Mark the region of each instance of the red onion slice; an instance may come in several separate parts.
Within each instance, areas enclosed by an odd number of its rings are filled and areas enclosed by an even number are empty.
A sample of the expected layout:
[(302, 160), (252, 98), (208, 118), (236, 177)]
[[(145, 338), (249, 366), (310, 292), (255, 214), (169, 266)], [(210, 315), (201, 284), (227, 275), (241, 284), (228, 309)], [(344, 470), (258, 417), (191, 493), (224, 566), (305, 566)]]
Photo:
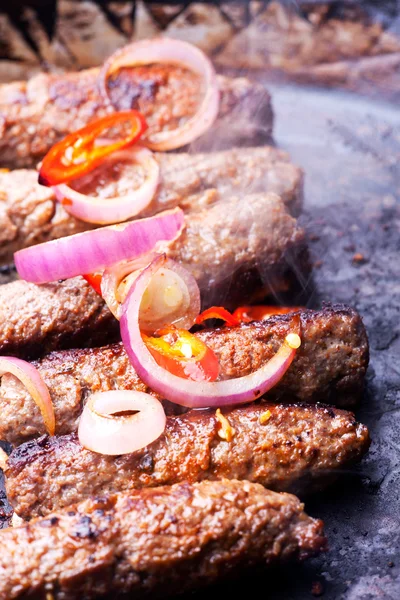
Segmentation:
[[(196, 281), (192, 275), (177, 262), (167, 259), (154, 275), (151, 280), (142, 299), (140, 310), (140, 329), (150, 335), (167, 324), (183, 329), (190, 329), (194, 324), (201, 307), (200, 291)], [(121, 299), (122, 304), (128, 295), (131, 285), (129, 285)]]
[(151, 218), (134, 221), (126, 224), (101, 228), (33, 246), (16, 252), (14, 256), (16, 268), (20, 277), (28, 281), (39, 284), (99, 271), (113, 264), (126, 259), (131, 259), (152, 250), (158, 241), (170, 241), (176, 239), (180, 234), (184, 225), (184, 215), (181, 209), (177, 208), (159, 214)]
[(198, 48), (186, 42), (165, 38), (158, 38), (149, 40), (143, 40), (127, 45), (113, 54), (105, 63), (100, 73), (100, 88), (104, 97), (111, 103), (107, 82), (109, 76), (124, 67), (132, 67), (151, 64), (176, 64), (184, 67), (198, 74), (203, 80), (204, 97), (196, 114), (182, 125), (174, 130), (168, 130), (157, 132), (146, 138), (146, 145), (153, 150), (164, 151), (178, 148), (190, 143), (208, 130), (216, 119), (219, 109), (219, 94), (217, 78), (213, 65), (203, 52)]
[(68, 213), (86, 222), (98, 224), (107, 224), (123, 222), (137, 215), (149, 205), (155, 194), (159, 183), (160, 168), (151, 151), (145, 148), (133, 148), (113, 155), (103, 164), (110, 161), (114, 162), (120, 158), (144, 166), (146, 177), (144, 183), (137, 189), (124, 196), (110, 198), (92, 197), (81, 193), (73, 189), (66, 184), (61, 184), (53, 187), (57, 198)]
[[(179, 264), (169, 259), (164, 258), (164, 262), (155, 274), (142, 300), (140, 315), (140, 330), (148, 333), (152, 333), (168, 324), (183, 329), (191, 329), (200, 310), (200, 292), (196, 281), (192, 275)], [(112, 266), (104, 271), (101, 282), (101, 289), (102, 295), (111, 312), (119, 321), (122, 311), (122, 304), (125, 300), (132, 284), (139, 274), (155, 257), (154, 253), (132, 261), (125, 261)]]
[(168, 372), (158, 365), (148, 350), (142, 339), (139, 324), (139, 315), (143, 296), (154, 275), (163, 263), (163, 256), (157, 256), (148, 267), (141, 272), (133, 283), (127, 297), (122, 307), (121, 324), (121, 330), (122, 340), (130, 360), (138, 375), (148, 386), (163, 397), (173, 402), (187, 407), (200, 408), (230, 405), (249, 402), (259, 398), (279, 382), (289, 367), (300, 344), (300, 321), (294, 321), (296, 324), (288, 335), (278, 351), (270, 361), (253, 373), (243, 377), (234, 379), (214, 382), (195, 382), (181, 378)]
[[(163, 433), (166, 423), (166, 416), (162, 404), (154, 397), (144, 392), (121, 390), (111, 390), (113, 391), (95, 393), (88, 400), (85, 406), (79, 422), (78, 435), (81, 444), (89, 450), (106, 455), (119, 455), (132, 453), (143, 448), (154, 441)], [(134, 414), (117, 416), (116, 414), (127, 411), (139, 411)]]
[(17, 358), (4, 356), (0, 358), (0, 378), (7, 373), (11, 374), (22, 382), (25, 387), (40, 410), (44, 421), (45, 426), (50, 435), (54, 435), (55, 431), (55, 418), (53, 406), (49, 391), (38, 370), (31, 364), (23, 360)]
[(155, 255), (151, 253), (132, 260), (122, 261), (106, 268), (102, 274), (100, 287), (102, 296), (109, 309), (116, 319), (119, 320), (121, 315), (121, 310), (123, 291), (118, 292), (119, 288), (127, 287), (126, 283), (124, 287), (124, 282), (128, 277), (132, 282), (136, 274), (137, 274), (151, 262)]

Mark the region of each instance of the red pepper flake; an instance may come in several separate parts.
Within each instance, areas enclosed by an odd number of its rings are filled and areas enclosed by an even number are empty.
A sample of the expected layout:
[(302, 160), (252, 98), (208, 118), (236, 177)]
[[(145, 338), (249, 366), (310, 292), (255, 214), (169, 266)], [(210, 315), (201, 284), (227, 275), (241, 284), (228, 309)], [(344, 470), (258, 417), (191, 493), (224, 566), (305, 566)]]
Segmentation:
[(81, 276), (89, 283), (89, 284), (100, 296), (102, 295), (101, 290), (102, 273), (94, 273), (92, 274), (85, 274)]
[(323, 595), (324, 591), (322, 583), (319, 581), (314, 581), (312, 584), (311, 591), (312, 595), (316, 597), (319, 597)]
[(261, 425), (262, 425), (269, 421), (272, 415), (271, 411), (269, 410), (267, 410), (261, 414), (259, 418), (259, 421)]
[(221, 439), (228, 442), (231, 442), (235, 434), (235, 429), (231, 426), (229, 421), (221, 412), (220, 408), (218, 408), (215, 413), (216, 417), (219, 422), (218, 434)]
[(364, 264), (367, 262), (368, 262), (366, 257), (361, 253), (355, 253), (352, 259), (353, 263), (360, 264)]

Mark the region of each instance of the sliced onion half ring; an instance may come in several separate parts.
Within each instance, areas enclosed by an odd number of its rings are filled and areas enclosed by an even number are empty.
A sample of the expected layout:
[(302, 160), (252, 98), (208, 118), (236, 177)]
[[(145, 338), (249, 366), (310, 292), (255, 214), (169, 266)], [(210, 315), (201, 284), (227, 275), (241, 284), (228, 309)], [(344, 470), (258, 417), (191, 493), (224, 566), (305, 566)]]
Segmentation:
[[(166, 423), (166, 416), (162, 404), (157, 399), (150, 395), (142, 392), (122, 390), (94, 393), (87, 401), (79, 422), (78, 435), (81, 444), (86, 448), (95, 452), (107, 455), (119, 455), (131, 453), (143, 448), (154, 441), (163, 433)], [(115, 414), (129, 412), (135, 414)]]
[[(200, 292), (196, 281), (192, 275), (178, 263), (164, 257), (162, 264), (152, 278), (143, 296), (140, 311), (140, 327), (142, 331), (152, 333), (163, 326), (172, 324), (183, 329), (191, 329), (200, 310)], [(151, 254), (132, 261), (125, 261), (109, 268), (104, 271), (101, 283), (102, 295), (111, 311), (117, 319), (120, 319), (122, 311), (122, 304), (125, 300), (131, 286), (140, 273), (154, 258), (156, 254)]]
[(278, 383), (289, 367), (301, 342), (299, 337), (300, 329), (300, 319), (294, 316), (290, 333), (286, 336), (280, 348), (270, 361), (253, 373), (240, 378), (213, 382), (195, 382), (181, 378), (168, 372), (158, 365), (150, 353), (142, 339), (139, 322), (142, 299), (154, 275), (163, 264), (163, 256), (157, 256), (149, 266), (140, 273), (132, 285), (122, 309), (121, 324), (121, 330), (122, 340), (131, 362), (140, 378), (152, 389), (166, 399), (181, 405), (194, 408), (212, 407), (250, 402), (260, 397)]
[(174, 130), (161, 131), (146, 137), (146, 145), (153, 150), (162, 151), (179, 148), (193, 141), (207, 131), (216, 119), (219, 108), (219, 92), (216, 74), (211, 62), (201, 50), (186, 42), (165, 38), (158, 38), (132, 43), (115, 52), (105, 63), (100, 74), (100, 88), (105, 98), (111, 103), (107, 82), (109, 77), (123, 67), (132, 67), (151, 64), (160, 64), (179, 65), (192, 71), (201, 76), (204, 96), (197, 112), (182, 125)]
[(156, 192), (159, 181), (159, 165), (148, 148), (132, 148), (122, 151), (106, 159), (105, 163), (109, 161), (123, 160), (142, 165), (145, 172), (145, 180), (140, 187), (123, 196), (111, 198), (92, 197), (81, 193), (73, 189), (68, 184), (61, 184), (53, 187), (58, 200), (70, 214), (86, 222), (98, 224), (106, 224), (123, 222), (142, 212), (150, 203)]
[(55, 431), (55, 418), (53, 406), (49, 391), (38, 370), (31, 364), (23, 360), (12, 357), (0, 357), (0, 378), (7, 373), (11, 374), (22, 382), (41, 412), (45, 426), (50, 435), (54, 435)]
[(28, 281), (39, 284), (99, 271), (113, 264), (139, 256), (152, 250), (158, 241), (171, 241), (179, 236), (184, 226), (184, 213), (178, 208), (160, 213), (154, 217), (130, 222), (124, 224), (101, 228), (33, 246), (16, 252), (14, 256), (16, 268), (20, 277)]

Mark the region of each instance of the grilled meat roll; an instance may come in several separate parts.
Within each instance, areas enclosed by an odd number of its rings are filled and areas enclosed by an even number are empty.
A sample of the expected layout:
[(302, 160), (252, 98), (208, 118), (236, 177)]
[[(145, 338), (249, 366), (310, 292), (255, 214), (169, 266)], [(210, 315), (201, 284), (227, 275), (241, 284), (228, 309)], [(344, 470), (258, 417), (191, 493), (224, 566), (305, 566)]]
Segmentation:
[[(236, 149), (208, 154), (166, 153), (154, 154), (160, 165), (161, 181), (157, 193), (150, 205), (140, 216), (149, 216), (166, 209), (181, 206), (186, 213), (201, 210), (202, 191), (215, 188), (220, 195), (245, 194), (260, 192), (274, 192), (280, 195), (291, 213), (298, 213), (302, 202), (302, 171), (291, 164), (285, 152), (268, 147)], [(38, 171), (22, 169), (8, 172), (0, 172), (0, 265), (13, 262), (13, 252), (28, 246), (80, 232), (95, 227), (68, 214), (61, 204), (56, 201), (54, 191), (37, 183)], [(129, 160), (129, 152), (116, 153), (106, 167), (102, 165), (86, 176), (74, 181), (74, 188), (86, 194), (94, 193), (106, 198), (125, 194), (141, 182), (142, 169)]]
[[(338, 305), (318, 311), (304, 310), (300, 312), (302, 343), (291, 366), (278, 385), (269, 392), (267, 397), (276, 401), (295, 398), (307, 402), (322, 401), (343, 406), (353, 404), (359, 399), (368, 362), (368, 342), (364, 326), (357, 312), (347, 307)], [(55, 352), (35, 363), (50, 391), (54, 407), (56, 420), (56, 433), (60, 435), (76, 431), (83, 404), (91, 393), (116, 389), (133, 389), (152, 393), (150, 389), (141, 381), (131, 366), (122, 344), (116, 344), (100, 348)], [(210, 347), (220, 359), (220, 378), (232, 378), (246, 375), (261, 367), (278, 349), (290, 327), (291, 315), (278, 315), (267, 320), (229, 328), (225, 327), (200, 331), (196, 335)], [(1, 378), (0, 393), (0, 438), (16, 445), (45, 432), (41, 414), (23, 385), (10, 373)]]
[[(280, 197), (275, 194), (253, 194), (242, 197), (221, 197), (216, 190), (208, 190), (198, 196), (199, 211), (186, 215), (184, 230), (178, 239), (167, 246), (167, 255), (189, 270), (198, 282), (204, 307), (219, 303), (231, 308), (267, 293), (274, 293), (282, 288), (286, 289), (297, 278), (308, 269), (304, 247), (304, 233), (287, 211)], [(81, 278), (38, 286), (21, 280), (0, 286), (0, 354), (28, 357), (38, 356), (55, 349), (85, 345), (94, 340), (98, 343), (108, 343), (118, 337), (118, 323)]]
[(44, 515), (89, 497), (187, 481), (229, 479), (248, 480), (276, 491), (292, 492), (301, 495), (320, 489), (337, 476), (340, 470), (357, 462), (369, 448), (368, 428), (355, 421), (353, 413), (322, 406), (275, 404), (262, 402), (223, 410), (223, 418), (213, 410), (191, 411), (182, 415), (168, 417), (165, 432), (156, 441), (139, 451), (118, 457), (99, 454), (85, 449), (80, 444), (76, 433), (58, 437), (47, 436), (21, 445), (13, 451), (7, 462), (6, 479), (7, 496), (16, 513), (25, 519)]
[(0, 558), (0, 600), (9, 600), (28, 597), (40, 599), (69, 600), (102, 598), (110, 593), (115, 599), (124, 593), (136, 598), (155, 598), (192, 590), (220, 579), (236, 576), (255, 566), (271, 565), (293, 558), (305, 559), (326, 549), (322, 522), (308, 517), (303, 510), (303, 506), (295, 496), (271, 492), (256, 484), (225, 480), (216, 482), (186, 483), (91, 499), (69, 507), (46, 518), (0, 532), (0, 542), (5, 549)]
[[(0, 165), (13, 168), (35, 166), (53, 145), (67, 134), (110, 112), (109, 104), (99, 90), (99, 69), (94, 68), (74, 73), (58, 74), (40, 74), (25, 82), (17, 82), (0, 86)], [(112, 101), (117, 110), (138, 109), (144, 115), (149, 126), (146, 136), (162, 130), (173, 129), (195, 114), (201, 91), (197, 75), (173, 65), (150, 65), (139, 68), (123, 68), (112, 79), (109, 84)], [(270, 96), (263, 85), (244, 78), (233, 79), (223, 76), (218, 76), (220, 91), (220, 105), (219, 116), (210, 130), (193, 144), (197, 150), (215, 150), (240, 145), (252, 145), (270, 140), (273, 118)]]

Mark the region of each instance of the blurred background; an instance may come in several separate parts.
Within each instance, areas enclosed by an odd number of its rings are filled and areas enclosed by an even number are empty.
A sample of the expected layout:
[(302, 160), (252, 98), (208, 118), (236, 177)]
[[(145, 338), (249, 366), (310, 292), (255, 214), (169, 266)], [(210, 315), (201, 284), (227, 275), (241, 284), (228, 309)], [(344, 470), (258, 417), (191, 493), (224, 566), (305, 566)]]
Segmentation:
[(344, 0), (303, 2), (292, 0), (271, 1), (245, 0), (172, 1), (157, 2), (137, 0), (116, 1), (104, 0), (1, 0), (0, 5), (0, 82), (24, 79), (39, 71), (55, 71), (85, 68), (98, 65), (117, 48), (129, 41), (159, 35), (164, 35), (191, 41), (207, 52), (219, 68), (249, 70), (268, 79), (288, 79), (303, 83), (340, 87), (396, 101), (400, 100), (400, 0)]

